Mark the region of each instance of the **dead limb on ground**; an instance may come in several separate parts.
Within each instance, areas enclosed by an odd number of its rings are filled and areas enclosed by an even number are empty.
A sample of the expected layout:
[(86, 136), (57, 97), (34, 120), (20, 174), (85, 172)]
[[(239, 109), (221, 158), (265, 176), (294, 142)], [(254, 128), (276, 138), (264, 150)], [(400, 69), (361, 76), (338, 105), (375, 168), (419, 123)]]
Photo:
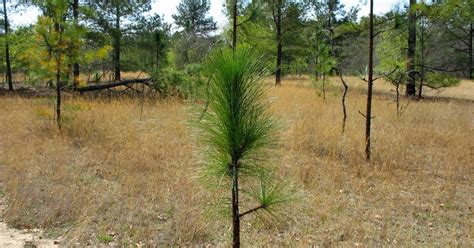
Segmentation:
[(92, 85), (87, 84), (89, 85), (83, 87), (79, 87), (65, 88), (66, 90), (70, 90), (75, 91), (80, 93), (103, 90), (110, 89), (121, 86), (125, 86), (127, 88), (124, 90), (132, 89), (130, 90), (139, 91), (131, 86), (135, 84), (140, 84), (144, 85), (151, 86), (152, 82), (152, 78), (145, 78), (143, 79), (134, 79), (118, 81), (110, 82), (106, 82), (98, 84)]

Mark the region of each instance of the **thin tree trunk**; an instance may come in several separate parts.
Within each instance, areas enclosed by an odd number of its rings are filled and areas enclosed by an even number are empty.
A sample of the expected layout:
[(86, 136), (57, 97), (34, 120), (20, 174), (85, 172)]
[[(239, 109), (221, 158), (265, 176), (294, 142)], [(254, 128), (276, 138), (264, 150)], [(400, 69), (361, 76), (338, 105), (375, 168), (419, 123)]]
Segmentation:
[[(56, 108), (56, 122), (59, 130), (61, 130), (61, 62), (62, 64), (61, 57), (61, 52), (58, 53), (56, 60), (57, 64), (56, 81), (56, 101), (57, 99)], [(59, 43), (61, 43), (61, 33), (59, 36)]]
[[(342, 75), (342, 70), (340, 70), (340, 66), (339, 63), (336, 64), (337, 68), (336, 68), (344, 88), (342, 97), (341, 101), (343, 113), (342, 129), (342, 133), (346, 132), (345, 131), (346, 124), (347, 118), (347, 111), (345, 101), (346, 103), (346, 98), (348, 90), (348, 86), (344, 79)], [(334, 47), (333, 33), (332, 20), (333, 15), (335, 6), (329, 4), (332, 2), (328, 2), (329, 8), (331, 12), (330, 13), (329, 21), (328, 22), (329, 26), (330, 40), (332, 53), (334, 58), (336, 58), (336, 51)]]
[(366, 155), (366, 160), (370, 162), (371, 154), (371, 116), (372, 98), (373, 76), (373, 42), (374, 38), (373, 33), (373, 0), (370, 0), (370, 6), (369, 29), (369, 52), (368, 75), (368, 87), (367, 98), (366, 121), (366, 131), (365, 135), (366, 143), (366, 147), (365, 151)]
[(9, 40), (8, 34), (9, 30), (9, 26), (7, 10), (6, 5), (6, 0), (3, 0), (4, 23), (5, 35), (5, 50), (6, 70), (6, 80), (8, 85), (8, 89), (9, 91), (13, 91), (13, 85), (12, 74), (10, 57)]
[(120, 7), (121, 6), (117, 5), (116, 10), (115, 28), (114, 41), (114, 57), (113, 55), (114, 61), (114, 79), (117, 81), (121, 80), (121, 74), (120, 53), (120, 42), (121, 38), (120, 23)]
[[(236, 248), (240, 248), (240, 218), (239, 207), (238, 176), (237, 161), (234, 159), (232, 159), (232, 202), (233, 236), (233, 240), (232, 247)], [(233, 27), (232, 48), (234, 51), (234, 53), (237, 48), (237, 0), (233, 0)]]
[(326, 100), (326, 91), (325, 87), (326, 79), (326, 74), (324, 73), (323, 72), (322, 85), (323, 99)]
[[(184, 57), (185, 64), (189, 64), (190, 59), (189, 58), (189, 51), (190, 46), (188, 42), (185, 43), (185, 47), (186, 47), (183, 55)], [(186, 35), (190, 35), (189, 33)]]
[(400, 89), (400, 85), (397, 81), (396, 86), (396, 100), (397, 116), (399, 117), (401, 116), (400, 101), (400, 92), (399, 87)]
[(60, 73), (60, 69), (59, 65), (57, 69), (56, 80), (56, 96), (57, 100), (56, 107), (56, 122), (59, 130), (61, 130), (61, 90)]
[(282, 40), (281, 27), (282, 7), (281, 0), (278, 0), (277, 12), (276, 21), (276, 28), (277, 32), (276, 36), (277, 42), (277, 65), (276, 72), (276, 85), (281, 85), (281, 73), (282, 53)]
[(232, 165), (232, 206), (233, 228), (233, 242), (232, 246), (235, 248), (239, 248), (240, 246), (240, 223), (239, 202), (238, 173), (237, 162), (233, 158)]
[[(79, 82), (80, 72), (80, 67), (78, 63), (76, 61), (73, 66), (73, 84), (74, 86), (78, 86)], [(79, 19), (79, 0), (74, 0), (73, 3), (73, 15), (75, 23), (75, 25), (78, 25)], [(76, 54), (77, 56), (77, 52), (76, 50)]]
[(233, 20), (233, 28), (232, 45), (232, 49), (235, 51), (237, 47), (237, 0), (233, 0), (233, 8), (232, 12), (233, 12), (232, 16)]
[(316, 80), (319, 80), (320, 77), (319, 72), (319, 55), (316, 55), (315, 62), (315, 74)]
[[(56, 122), (59, 130), (61, 130), (61, 77), (61, 71), (62, 57), (62, 53), (61, 48), (57, 50), (56, 59), (56, 101), (57, 99), (56, 106)], [(56, 22), (54, 24), (55, 31), (59, 34), (58, 41), (58, 46), (62, 48), (62, 42), (63, 28), (60, 23)]]
[(473, 39), (474, 31), (473, 24), (471, 21), (470, 26), (470, 31), (469, 48), (469, 58), (470, 56), (469, 63), (470, 63), (469, 66), (469, 77), (471, 80), (474, 79), (474, 73), (473, 50)]
[(155, 53), (156, 58), (155, 59), (156, 67), (160, 66), (159, 65), (160, 59), (161, 41), (161, 36), (159, 32), (155, 32), (156, 49), (156, 55)]
[(338, 69), (339, 76), (344, 88), (344, 89), (341, 101), (343, 112), (342, 130), (342, 133), (346, 132), (345, 131), (347, 116), (346, 104), (345, 104), (347, 92), (348, 92), (348, 86), (344, 79), (343, 78), (342, 73), (340, 69)]
[(408, 39), (407, 62), (407, 76), (408, 76), (406, 88), (406, 94), (409, 98), (415, 96), (416, 92), (416, 84), (415, 79), (416, 75), (415, 68), (416, 41), (416, 14), (414, 10), (414, 6), (416, 5), (416, 0), (410, 0), (408, 16)]
[(424, 59), (424, 42), (425, 44), (424, 37), (424, 31), (425, 33), (424, 27), (422, 22), (421, 26), (420, 33), (421, 52), (420, 50), (420, 62), (421, 66), (420, 71), (420, 82), (418, 94), (418, 99), (420, 100), (422, 97), (422, 93), (424, 81), (424, 66), (425, 68)]

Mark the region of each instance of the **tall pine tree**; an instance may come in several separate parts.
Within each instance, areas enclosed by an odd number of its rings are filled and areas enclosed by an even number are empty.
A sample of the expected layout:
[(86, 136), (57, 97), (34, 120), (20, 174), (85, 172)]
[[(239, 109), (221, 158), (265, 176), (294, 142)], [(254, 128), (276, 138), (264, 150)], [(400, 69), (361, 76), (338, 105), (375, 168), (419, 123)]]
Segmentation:
[(134, 23), (141, 15), (151, 9), (150, 0), (115, 0), (103, 1), (95, 0), (88, 3), (91, 11), (88, 15), (89, 19), (92, 20), (96, 27), (100, 30), (110, 35), (112, 39), (113, 54), (112, 61), (115, 80), (121, 80), (121, 57), (122, 39), (125, 34), (126, 36), (130, 25)]

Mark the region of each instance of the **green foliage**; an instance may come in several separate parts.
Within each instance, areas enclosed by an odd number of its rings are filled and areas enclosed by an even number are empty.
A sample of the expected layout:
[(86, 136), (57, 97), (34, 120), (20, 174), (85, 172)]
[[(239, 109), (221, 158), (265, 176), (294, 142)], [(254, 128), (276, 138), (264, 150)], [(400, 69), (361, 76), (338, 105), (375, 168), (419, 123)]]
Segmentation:
[[(274, 57), (275, 49), (274, 33), (268, 28), (266, 19), (261, 19), (251, 19), (254, 21), (247, 22), (238, 29), (239, 45), (248, 46), (253, 48), (260, 53), (265, 55)], [(248, 15), (251, 15), (255, 12), (250, 8)], [(231, 37), (231, 33), (229, 32), (227, 37)], [(251, 16), (244, 16), (248, 18), (251, 18)], [(227, 39), (231, 40), (230, 38)]]
[(208, 37), (194, 36), (190, 34), (184, 33), (177, 33), (173, 38), (172, 43), (174, 43), (173, 49), (174, 57), (174, 65), (183, 70), (185, 66), (189, 64), (202, 63), (204, 58), (209, 54), (213, 45), (216, 41), (216, 38)]
[(182, 30), (186, 33), (196, 35), (206, 35), (210, 32), (217, 30), (216, 23), (212, 17), (208, 16), (210, 9), (210, 4), (209, 0), (182, 0), (180, 4), (178, 5), (177, 10), (178, 13), (173, 15), (172, 16), (175, 21), (176, 25), (177, 25), (185, 30)]
[[(96, 0), (92, 1), (88, 1), (88, 7), (84, 7), (82, 11), (85, 15), (87, 19), (91, 20), (95, 24), (101, 29), (112, 36), (120, 36), (134, 29), (131, 29), (132, 24), (144, 13), (151, 9), (150, 0), (115, 0), (103, 1)], [(127, 19), (131, 21), (124, 25), (119, 21), (122, 19)], [(115, 24), (118, 18), (120, 26), (118, 30)]]
[(65, 0), (47, 0), (45, 1), (38, 1), (41, 7), (45, 9), (45, 15), (40, 16), (34, 27), (33, 34), (33, 40), (29, 47), (20, 53), (21, 61), (26, 61), (30, 70), (30, 80), (37, 81), (45, 81), (57, 83), (58, 78), (62, 82), (67, 82), (70, 77), (70, 65), (77, 62), (86, 64), (103, 58), (107, 56), (110, 49), (107, 45), (98, 49), (89, 49), (80, 53), (80, 48), (83, 43), (83, 38), (86, 33), (86, 28), (69, 19), (65, 18), (68, 12), (69, 1)]
[(96, 237), (99, 242), (107, 244), (108, 243), (109, 243), (113, 241), (113, 237), (111, 235), (107, 234), (98, 234)]
[(172, 67), (159, 68), (155, 68), (151, 73), (154, 82), (154, 87), (159, 91), (162, 96), (167, 97), (172, 96), (176, 96), (184, 98), (194, 98), (199, 97), (203, 95), (203, 89), (205, 84), (205, 80), (202, 74), (202, 70), (200, 65), (196, 64), (191, 64), (186, 66), (184, 70), (179, 70)]
[(383, 77), (392, 84), (395, 85), (404, 84), (406, 79), (406, 51), (407, 33), (401, 28), (398, 18), (397, 20), (398, 15), (395, 14), (394, 19), (388, 29), (381, 33), (381, 39), (376, 45), (376, 54), (380, 62), (376, 66), (375, 71), (379, 74), (383, 75), (384, 74), (388, 76)]
[(458, 86), (460, 83), (460, 79), (446, 74), (438, 73), (430, 73), (426, 75), (426, 80), (425, 84), (432, 87), (436, 88), (449, 87)]
[(465, 26), (469, 26), (470, 22), (474, 22), (474, 9), (472, 1), (466, 0), (445, 0), (438, 4), (434, 5), (434, 8), (431, 14), (434, 15), (431, 17), (444, 21), (448, 22), (454, 26), (459, 26), (457, 27)]
[(332, 56), (332, 51), (330, 45), (329, 45), (325, 43), (320, 43), (317, 45), (317, 49), (316, 51), (318, 60), (316, 64), (316, 70), (319, 74), (324, 75), (330, 75), (337, 63), (336, 59)]
[(297, 57), (296, 59), (291, 62), (290, 67), (290, 73), (295, 75), (300, 76), (306, 72), (307, 72), (308, 64), (305, 59), (301, 57)]
[(407, 38), (406, 33), (403, 33), (399, 30), (394, 30), (390, 31), (386, 31), (381, 34), (382, 38), (380, 42), (376, 45), (376, 53), (380, 61), (376, 67), (376, 71), (381, 74), (386, 74), (392, 71), (397, 67), (404, 72), (406, 69), (406, 51), (404, 47), (406, 47), (406, 42)]
[(269, 72), (261, 66), (262, 62), (260, 57), (256, 57), (248, 50), (239, 50), (234, 54), (227, 50), (217, 52), (211, 59), (209, 66), (211, 77), (211, 82), (209, 86), (209, 111), (204, 117), (204, 143), (211, 145), (210, 159), (209, 164), (217, 176), (224, 176), (229, 174), (228, 167), (231, 159), (247, 161), (239, 166), (242, 171), (253, 171), (257, 158), (263, 154), (259, 152), (273, 141), (272, 131), (276, 125), (266, 111), (267, 105), (261, 102), (264, 92), (263, 85), (258, 81)]
[[(464, 69), (463, 75), (472, 78), (474, 75), (470, 75), (468, 74), (474, 72), (473, 64), (472, 43), (472, 32), (474, 21), (474, 4), (472, 0), (444, 0), (434, 4), (429, 10), (428, 15), (430, 22), (442, 27), (444, 28), (437, 32), (435, 36), (437, 36), (436, 47), (430, 49), (435, 51), (436, 56), (436, 60), (438, 67), (442, 62), (442, 67), (451, 70)], [(444, 58), (443, 60), (439, 61), (439, 58)]]
[(185, 67), (185, 65), (195, 63), (201, 63), (203, 58), (209, 53), (210, 49), (216, 41), (214, 38), (210, 37), (210, 33), (217, 29), (216, 23), (210, 15), (209, 17), (210, 3), (208, 0), (182, 0), (177, 9), (178, 13), (172, 16), (176, 24), (182, 29), (173, 36), (175, 59), (176, 66), (181, 69)]
[(271, 180), (271, 177), (263, 177), (261, 176), (256, 186), (251, 186), (249, 194), (253, 199), (260, 203), (263, 209), (273, 215), (274, 213), (278, 211), (277, 207), (290, 201), (294, 198), (291, 193), (288, 192), (288, 188), (285, 184), (277, 183)]
[[(278, 9), (281, 9), (281, 25), (282, 63), (281, 68), (283, 73), (293, 73), (295, 61), (299, 58), (305, 60), (308, 53), (308, 44), (305, 31), (304, 8), (302, 3), (298, 1), (294, 1), (282, 0), (280, 5), (277, 0), (256, 0), (247, 5), (240, 10), (241, 14), (238, 19), (239, 25), (237, 37), (239, 46), (242, 45), (251, 47), (257, 52), (264, 55), (268, 58), (277, 58), (277, 40), (276, 14)], [(229, 29), (226, 34), (227, 39), (231, 41), (231, 30)], [(276, 60), (272, 60), (272, 67), (276, 68)], [(305, 73), (308, 68), (304, 68)]]
[[(39, 17), (34, 29), (36, 42), (25, 55), (35, 60), (31, 65), (35, 67), (41, 78), (57, 83), (57, 80), (64, 80), (66, 76), (67, 67), (74, 62), (74, 57), (66, 55), (71, 54), (71, 50), (80, 42), (80, 38), (83, 34), (83, 29), (79, 27), (74, 23), (65, 19), (68, 8), (68, 1), (64, 0), (46, 0), (41, 5), (45, 10), (45, 15)], [(36, 54), (36, 56), (31, 55)]]
[(163, 21), (159, 15), (155, 15), (150, 17), (142, 17), (137, 19), (133, 28), (135, 31), (131, 34), (123, 37), (123, 43), (128, 45), (124, 47), (121, 59), (124, 63), (123, 64), (122, 70), (127, 71), (141, 71), (145, 68), (159, 67), (163, 67), (168, 64), (167, 53), (169, 49), (169, 32), (170, 26), (163, 22)]
[(123, 59), (120, 54), (124, 45), (123, 38), (137, 32), (135, 25), (139, 23), (145, 13), (151, 10), (151, 0), (111, 0), (109, 1), (88, 1), (87, 8), (83, 8), (83, 12), (85, 17), (92, 25), (95, 28), (96, 34), (106, 33), (108, 39), (106, 44), (111, 44), (113, 48), (112, 64), (114, 68), (115, 78), (116, 79), (120, 78), (120, 72), (122, 69), (121, 62)]
[(275, 133), (276, 129), (276, 122), (268, 111), (269, 103), (265, 101), (265, 87), (261, 80), (269, 73), (266, 61), (252, 50), (239, 48), (234, 53), (229, 50), (219, 50), (211, 58), (207, 68), (210, 76), (209, 93), (208, 91), (209, 110), (203, 115), (203, 119), (198, 125), (201, 131), (201, 142), (209, 146), (206, 150), (207, 159), (204, 169), (204, 173), (209, 182), (214, 182), (216, 186), (221, 186), (224, 181), (232, 184), (234, 176), (241, 176), (244, 181), (241, 187), (242, 197), (250, 199), (259, 204), (260, 208), (268, 210), (284, 202), (287, 196), (283, 194), (284, 190), (279, 184), (272, 181), (272, 167), (268, 162), (276, 143)]
[[(32, 27), (18, 27), (16, 30), (12, 31), (8, 34), (9, 47), (10, 51), (10, 59), (11, 65), (13, 72), (29, 72), (28, 68), (30, 59), (22, 59), (22, 54), (30, 48), (34, 43), (34, 38), (33, 33), (34, 31)], [(2, 52), (0, 59), (0, 71), (5, 71), (6, 69), (3, 53), (5, 51), (5, 47), (4, 40), (7, 38), (3, 34), (0, 38), (0, 48)]]

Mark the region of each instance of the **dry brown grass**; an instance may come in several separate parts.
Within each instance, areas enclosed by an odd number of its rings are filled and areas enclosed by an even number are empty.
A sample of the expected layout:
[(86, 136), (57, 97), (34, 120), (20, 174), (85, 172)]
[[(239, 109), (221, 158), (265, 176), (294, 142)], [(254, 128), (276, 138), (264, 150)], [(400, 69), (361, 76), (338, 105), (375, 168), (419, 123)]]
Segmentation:
[[(279, 222), (252, 218), (243, 220), (244, 246), (294, 246), (305, 247), (317, 245), (360, 246), (474, 246), (474, 193), (473, 138), (474, 133), (473, 104), (468, 101), (428, 101), (412, 102), (401, 118), (397, 117), (392, 99), (385, 94), (374, 98), (373, 161), (366, 164), (363, 153), (364, 120), (357, 112), (366, 108), (362, 85), (350, 84), (355, 88), (348, 96), (349, 117), (345, 134), (341, 134), (340, 89), (333, 85), (325, 102), (306, 82), (286, 80), (282, 86), (271, 88), (272, 109), (282, 125), (279, 158), (281, 162), (278, 173), (293, 185), (297, 199), (284, 210), (287, 216)], [(51, 119), (52, 107), (47, 99), (4, 98), (0, 102), (0, 182), (10, 201), (6, 217), (9, 224), (18, 227), (40, 226), (66, 235), (64, 246), (103, 245), (107, 235), (113, 238), (112, 244), (129, 245), (141, 242), (150, 245), (229, 245), (229, 219), (213, 214), (212, 197), (196, 178), (200, 167), (196, 155), (200, 148), (194, 141), (192, 130), (186, 125), (190, 116), (187, 104), (172, 100), (146, 103), (141, 121), (139, 100), (68, 100), (65, 109), (67, 120), (61, 135)]]

